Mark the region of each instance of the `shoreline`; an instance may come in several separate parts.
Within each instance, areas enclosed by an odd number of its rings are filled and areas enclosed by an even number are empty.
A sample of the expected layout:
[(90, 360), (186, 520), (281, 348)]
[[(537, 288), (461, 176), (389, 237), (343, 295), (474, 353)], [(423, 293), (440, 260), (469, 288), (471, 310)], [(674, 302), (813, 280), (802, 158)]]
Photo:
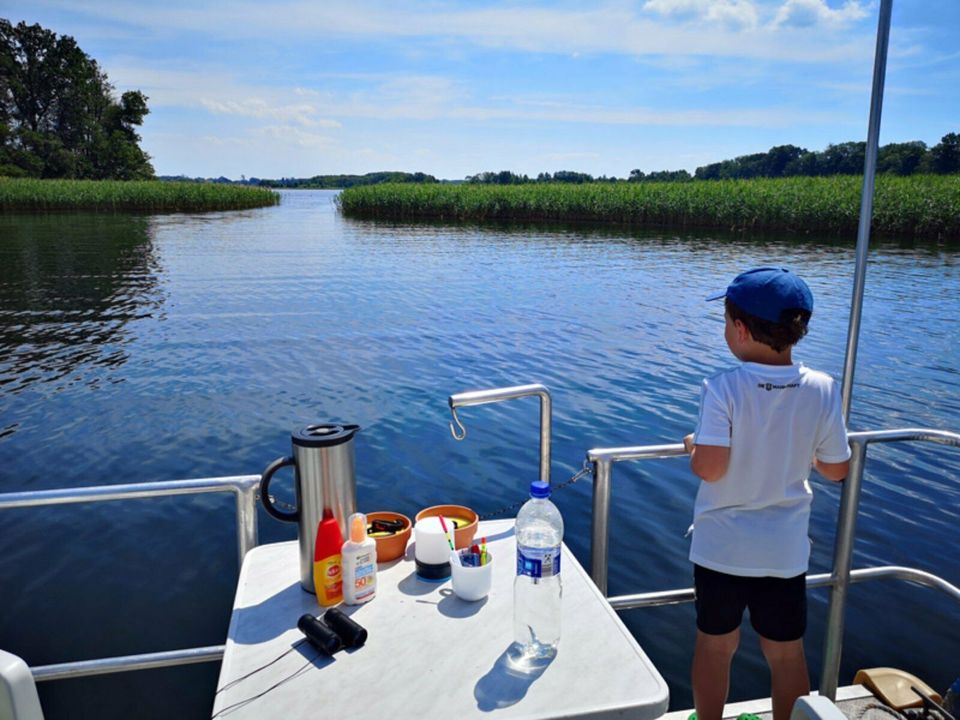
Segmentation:
[[(736, 232), (775, 231), (803, 237), (812, 233), (838, 235), (857, 232), (862, 176), (791, 178), (679, 182), (675, 183), (615, 183), (490, 185), (470, 184), (451, 185), (387, 184), (346, 189), (337, 197), (337, 205), (346, 218), (407, 221), (441, 221), (582, 222), (639, 227), (713, 229)], [(960, 240), (960, 175), (878, 176), (874, 199), (872, 233), (878, 236), (908, 237), (943, 240)]]

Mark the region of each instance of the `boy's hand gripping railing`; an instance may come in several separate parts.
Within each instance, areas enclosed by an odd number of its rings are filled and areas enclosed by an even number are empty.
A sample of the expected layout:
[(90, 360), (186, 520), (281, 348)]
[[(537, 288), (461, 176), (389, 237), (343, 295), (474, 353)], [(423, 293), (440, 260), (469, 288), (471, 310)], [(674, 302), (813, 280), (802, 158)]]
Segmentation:
[(449, 396), (448, 400), (453, 420), (449, 426), (455, 439), (462, 440), (466, 437), (466, 431), (457, 414), (458, 408), (492, 403), (537, 395), (540, 399), (540, 480), (549, 483), (550, 479), (551, 447), (551, 431), (552, 403), (550, 394), (547, 388), (540, 383), (520, 386), (465, 392)]

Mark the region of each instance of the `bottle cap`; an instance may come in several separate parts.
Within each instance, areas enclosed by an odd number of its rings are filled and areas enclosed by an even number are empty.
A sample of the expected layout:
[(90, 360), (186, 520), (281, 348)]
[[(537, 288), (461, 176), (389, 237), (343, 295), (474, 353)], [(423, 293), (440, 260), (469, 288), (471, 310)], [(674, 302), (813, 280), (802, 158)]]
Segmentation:
[(366, 525), (366, 519), (363, 513), (354, 513), (349, 517), (350, 533), (350, 541), (357, 544), (363, 543), (367, 538)]
[(551, 489), (549, 483), (542, 481), (533, 481), (530, 486), (530, 493), (531, 497), (541, 499), (550, 497), (551, 493)]

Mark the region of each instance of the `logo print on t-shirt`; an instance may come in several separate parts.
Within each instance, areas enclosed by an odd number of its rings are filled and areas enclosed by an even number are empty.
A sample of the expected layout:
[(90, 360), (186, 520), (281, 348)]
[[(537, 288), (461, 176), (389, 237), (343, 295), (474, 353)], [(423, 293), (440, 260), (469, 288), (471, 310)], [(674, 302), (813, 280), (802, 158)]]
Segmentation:
[(798, 383), (793, 383), (784, 385), (780, 385), (772, 383), (766, 382), (768, 383), (758, 383), (758, 388), (765, 389), (766, 391), (770, 391), (775, 389), (779, 390), (799, 387), (801, 385)]

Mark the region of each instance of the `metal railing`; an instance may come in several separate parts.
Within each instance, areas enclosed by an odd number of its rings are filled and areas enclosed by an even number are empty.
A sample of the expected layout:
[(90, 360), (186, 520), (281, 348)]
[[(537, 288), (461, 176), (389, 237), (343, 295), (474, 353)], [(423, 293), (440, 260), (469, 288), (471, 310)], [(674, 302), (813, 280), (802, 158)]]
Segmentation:
[[(835, 701), (839, 675), (845, 605), (850, 583), (887, 578), (901, 579), (941, 590), (960, 603), (960, 589), (936, 575), (914, 568), (895, 566), (886, 566), (852, 570), (851, 565), (856, 523), (867, 445), (878, 442), (927, 441), (960, 448), (960, 434), (930, 429), (907, 428), (892, 430), (849, 433), (852, 455), (848, 477), (843, 481), (832, 573), (807, 576), (807, 587), (831, 587), (819, 693)], [(594, 480), (591, 543), (591, 576), (603, 595), (607, 598), (609, 534), (608, 530), (613, 464), (621, 461), (676, 457), (687, 455), (682, 444), (596, 449), (589, 450), (586, 459), (594, 465)], [(692, 602), (694, 598), (694, 589), (682, 589), (609, 597), (608, 602), (617, 610)]]
[[(256, 507), (260, 477), (256, 475), (239, 476), (62, 489), (0, 494), (0, 510), (56, 505), (124, 500), (154, 497), (216, 493), (233, 493), (236, 501), (238, 559), (241, 565), (245, 554), (259, 543)], [(38, 666), (30, 668), (36, 681), (72, 678), (143, 669), (216, 661), (222, 658), (225, 647), (221, 645)]]
[(543, 384), (530, 384), (528, 385), (463, 392), (449, 396), (448, 401), (452, 416), (450, 428), (454, 438), (460, 441), (466, 438), (466, 430), (460, 420), (457, 412), (459, 408), (500, 402), (509, 400), (535, 396), (540, 398), (540, 455), (539, 460), (540, 480), (550, 484), (552, 421), (552, 399), (549, 391)]
[[(877, 579), (896, 578), (939, 589), (960, 602), (960, 589), (936, 575), (915, 568), (896, 566), (851, 569), (855, 526), (867, 446), (874, 442), (926, 441), (960, 447), (960, 434), (938, 430), (910, 429), (857, 432), (849, 434), (852, 455), (849, 476), (843, 483), (832, 573), (807, 576), (807, 588), (831, 587), (820, 693), (835, 700), (838, 681), (846, 597), (849, 584)], [(259, 475), (228, 477), (0, 494), (0, 510), (54, 505), (221, 492), (233, 493), (236, 499), (238, 556), (241, 563), (246, 552), (258, 544), (256, 507)], [(608, 529), (614, 462), (676, 457), (687, 455), (682, 444), (590, 449), (586, 458), (592, 464), (594, 477), (591, 540), (591, 577), (612, 607), (618, 610), (693, 602), (695, 592), (691, 588), (607, 597), (609, 537)], [(35, 680), (40, 681), (215, 661), (222, 659), (224, 646), (203, 647), (31, 667)]]

